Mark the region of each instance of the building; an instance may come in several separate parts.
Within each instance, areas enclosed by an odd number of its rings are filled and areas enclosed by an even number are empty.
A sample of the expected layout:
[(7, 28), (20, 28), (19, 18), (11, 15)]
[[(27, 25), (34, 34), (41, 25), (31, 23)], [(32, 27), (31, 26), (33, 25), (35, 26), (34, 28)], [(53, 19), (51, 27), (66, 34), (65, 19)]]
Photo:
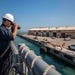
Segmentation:
[(38, 28), (33, 28), (28, 31), (29, 36), (30, 35), (41, 36), (54, 37), (63, 38), (68, 37), (72, 37), (70, 38), (75, 39), (75, 27), (71, 27), (65, 26), (67, 27), (55, 27), (51, 28), (53, 27), (49, 28), (40, 28), (42, 27)]

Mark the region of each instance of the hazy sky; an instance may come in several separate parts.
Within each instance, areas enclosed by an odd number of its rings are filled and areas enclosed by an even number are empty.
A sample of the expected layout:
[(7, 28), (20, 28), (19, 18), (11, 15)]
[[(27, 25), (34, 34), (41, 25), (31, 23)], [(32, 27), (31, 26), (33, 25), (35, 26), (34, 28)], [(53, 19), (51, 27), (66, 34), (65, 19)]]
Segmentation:
[[(9, 13), (13, 14), (15, 18), (15, 22), (16, 22), (21, 26), (21, 30), (26, 31), (27, 31), (31, 28), (38, 27), (51, 27), (66, 26), (75, 26), (75, 0), (0, 0), (0, 16), (1, 17), (2, 17), (5, 13)], [(2, 20), (1, 18), (0, 18), (0, 23), (1, 25)]]

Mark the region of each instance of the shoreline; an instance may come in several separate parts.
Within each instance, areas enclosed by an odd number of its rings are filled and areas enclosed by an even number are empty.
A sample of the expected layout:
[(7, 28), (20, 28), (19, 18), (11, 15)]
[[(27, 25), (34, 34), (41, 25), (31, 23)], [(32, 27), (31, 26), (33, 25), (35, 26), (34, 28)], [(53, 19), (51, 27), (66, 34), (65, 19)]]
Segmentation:
[[(67, 48), (65, 48), (65, 45), (62, 47), (62, 45), (59, 45), (59, 43), (54, 43), (57, 42), (59, 38), (55, 38), (55, 39), (53, 39), (49, 37), (33, 36), (33, 35), (27, 35), (27, 34), (19, 34), (18, 36), (22, 37), (23, 38), (29, 41), (28, 41), (40, 46), (40, 51), (44, 51), (45, 53), (50, 53), (53, 54), (54, 56), (56, 56), (68, 62), (69, 63), (75, 66), (75, 52), (71, 50), (68, 50)], [(60, 38), (60, 39), (63, 39), (63, 38)], [(67, 42), (69, 44), (68, 42), (70, 42), (70, 41)], [(71, 41), (73, 41), (72, 39)], [(57, 39), (57, 40), (56, 39)], [(49, 41), (48, 41), (49, 40)], [(55, 40), (56, 40), (56, 41)], [(54, 41), (54, 42), (53, 41)]]

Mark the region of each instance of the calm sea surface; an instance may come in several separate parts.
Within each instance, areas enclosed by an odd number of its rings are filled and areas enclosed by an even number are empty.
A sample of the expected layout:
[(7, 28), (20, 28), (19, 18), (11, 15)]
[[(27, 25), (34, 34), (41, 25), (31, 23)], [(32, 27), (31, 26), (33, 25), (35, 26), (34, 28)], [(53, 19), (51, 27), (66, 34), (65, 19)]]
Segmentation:
[(64, 61), (62, 61), (62, 60), (57, 58), (57, 57), (54, 56), (49, 54), (49, 55), (45, 53), (40, 53), (40, 48), (37, 46), (29, 42), (24, 39), (21, 38), (17, 36), (15, 40), (14, 39), (14, 44), (15, 44), (17, 48), (18, 46), (18, 44), (23, 43), (25, 43), (30, 49), (34, 51), (36, 55), (38, 55), (42, 56), (43, 60), (49, 64), (49, 65), (52, 64), (57, 68), (55, 69), (63, 75), (75, 75), (75, 66), (73, 66), (69, 64)]

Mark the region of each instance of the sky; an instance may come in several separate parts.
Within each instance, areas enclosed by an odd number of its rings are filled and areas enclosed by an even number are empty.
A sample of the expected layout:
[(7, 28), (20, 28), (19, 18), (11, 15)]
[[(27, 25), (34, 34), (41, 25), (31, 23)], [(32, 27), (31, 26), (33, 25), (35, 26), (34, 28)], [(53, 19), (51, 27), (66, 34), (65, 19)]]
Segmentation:
[(14, 23), (15, 22), (21, 27), (21, 31), (27, 31), (32, 28), (43, 27), (57, 27), (61, 26), (59, 27), (66, 26), (75, 26), (75, 0), (0, 0), (0, 25), (2, 22), (2, 18), (1, 18), (4, 14), (9, 13), (13, 15), (15, 19)]

